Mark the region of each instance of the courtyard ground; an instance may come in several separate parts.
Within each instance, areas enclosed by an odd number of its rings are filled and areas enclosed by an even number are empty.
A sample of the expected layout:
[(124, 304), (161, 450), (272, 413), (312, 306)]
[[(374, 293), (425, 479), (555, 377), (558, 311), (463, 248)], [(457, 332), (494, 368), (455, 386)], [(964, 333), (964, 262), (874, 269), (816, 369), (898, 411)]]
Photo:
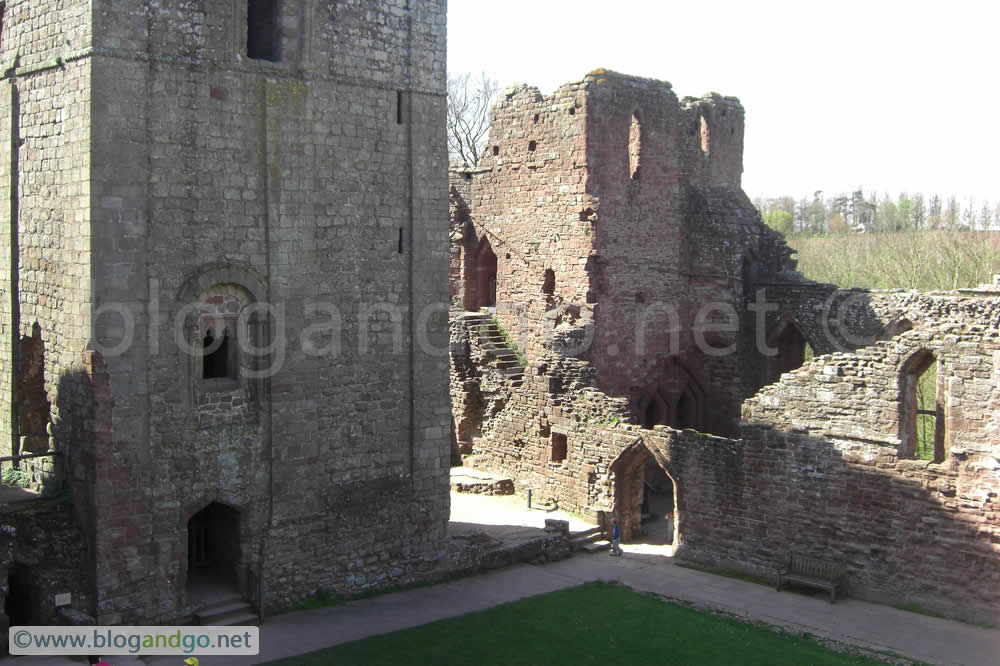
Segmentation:
[[(603, 553), (580, 555), (541, 566), (523, 564), (438, 585), (402, 591), (316, 610), (294, 612), (267, 618), (261, 627), (261, 654), (252, 658), (215, 656), (203, 661), (204, 666), (230, 666), (263, 663), (467, 613), (593, 581), (618, 581), (638, 591), (646, 591), (782, 628), (876, 650), (896, 653), (921, 662), (973, 666), (996, 666), (1000, 661), (1000, 631), (917, 614), (848, 598), (831, 605), (823, 595), (807, 596), (674, 565), (667, 546), (624, 544), (624, 557), (610, 557)], [(560, 515), (525, 509), (523, 498), (453, 495), (453, 521), (463, 529), (480, 529), (496, 534), (540, 530), (545, 518)], [(81, 662), (40, 657), (18, 659), (15, 663), (62, 666)], [(176, 666), (177, 657), (154, 657), (143, 660), (149, 666)], [(114, 666), (140, 662), (111, 659)], [(570, 525), (575, 530), (586, 525), (581, 521)]]

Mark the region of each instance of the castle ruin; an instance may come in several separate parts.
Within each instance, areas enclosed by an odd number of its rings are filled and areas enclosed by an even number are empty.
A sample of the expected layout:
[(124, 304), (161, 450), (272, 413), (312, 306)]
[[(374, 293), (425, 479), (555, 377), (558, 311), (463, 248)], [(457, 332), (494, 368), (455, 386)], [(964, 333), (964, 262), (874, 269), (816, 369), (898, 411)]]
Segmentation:
[[(546, 97), (526, 85), (509, 89), (494, 109), (488, 153), (481, 166), (451, 171), (451, 376), (453, 456), (470, 453), (475, 464), (509, 476), (518, 488), (606, 524), (617, 517), (627, 536), (638, 535), (650, 513), (669, 514), (675, 556), (769, 577), (792, 550), (847, 563), (849, 595), (924, 608), (978, 622), (1000, 608), (1000, 514), (995, 510), (1000, 482), (1000, 339), (1000, 295), (996, 291), (938, 294), (844, 290), (803, 280), (782, 237), (765, 226), (741, 189), (743, 110), (737, 99), (716, 95), (678, 99), (669, 84), (598, 70)], [(919, 408), (916, 388), (923, 377), (932, 377), (933, 409)], [(927, 455), (917, 452), (917, 424), (929, 434)]]

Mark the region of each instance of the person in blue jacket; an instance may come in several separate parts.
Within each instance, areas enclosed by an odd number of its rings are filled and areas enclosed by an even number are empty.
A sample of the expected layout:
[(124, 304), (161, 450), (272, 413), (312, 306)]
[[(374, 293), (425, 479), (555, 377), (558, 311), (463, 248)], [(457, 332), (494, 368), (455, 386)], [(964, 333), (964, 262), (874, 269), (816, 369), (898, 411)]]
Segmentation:
[(617, 519), (613, 519), (612, 536), (612, 543), (609, 555), (615, 556), (613, 555), (621, 556), (623, 552), (620, 546), (621, 535), (620, 528)]

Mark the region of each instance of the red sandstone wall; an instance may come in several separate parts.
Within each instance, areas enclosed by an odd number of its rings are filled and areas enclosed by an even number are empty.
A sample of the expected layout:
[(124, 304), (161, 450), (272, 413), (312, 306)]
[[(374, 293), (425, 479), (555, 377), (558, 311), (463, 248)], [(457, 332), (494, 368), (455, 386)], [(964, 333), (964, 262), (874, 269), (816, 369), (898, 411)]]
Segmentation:
[[(765, 228), (738, 185), (742, 164), (743, 111), (737, 100), (713, 95), (679, 102), (669, 84), (599, 70), (547, 97), (526, 86), (509, 91), (494, 110), (490, 150), (479, 170), (452, 173), (452, 223), (467, 207), (470, 219), (452, 261), (452, 287), (467, 308), (483, 303), (475, 284), (477, 254), (485, 238), (497, 254), (497, 318), (531, 360), (546, 348), (560, 350), (553, 339), (574, 341), (568, 354), (590, 360), (597, 371), (597, 386), (610, 395), (627, 397), (635, 411), (657, 391), (677, 394), (689, 381), (697, 384), (698, 417), (685, 424), (719, 433), (735, 433), (740, 400), (757, 386), (747, 386), (744, 347), (720, 354), (740, 339), (735, 331), (719, 331), (742, 320), (747, 275), (762, 279), (773, 275), (788, 260), (783, 241)], [(706, 311), (708, 332), (703, 339), (695, 330), (704, 304), (713, 302), (731, 313)], [(542, 293), (546, 269), (554, 272), (553, 294)]]

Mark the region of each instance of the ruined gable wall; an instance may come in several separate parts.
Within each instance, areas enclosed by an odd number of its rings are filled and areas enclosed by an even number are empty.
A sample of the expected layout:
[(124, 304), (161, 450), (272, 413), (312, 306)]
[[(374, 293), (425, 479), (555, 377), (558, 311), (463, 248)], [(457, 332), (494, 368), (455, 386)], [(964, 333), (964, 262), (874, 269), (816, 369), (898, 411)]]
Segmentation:
[[(95, 98), (102, 99), (94, 151), (93, 203), (95, 246), (115, 249), (99, 263), (98, 299), (125, 304), (143, 335), (121, 356), (106, 359), (114, 408), (114, 453), (98, 460), (99, 475), (120, 481), (99, 487), (98, 521), (125, 540), (104, 539), (98, 544), (99, 621), (166, 621), (184, 615), (187, 519), (212, 500), (240, 510), (241, 565), (262, 580), (266, 608), (285, 606), (321, 588), (348, 592), (412, 580), (433, 568), (447, 520), (447, 414), (444, 367), (432, 351), (445, 349), (445, 321), (427, 308), (445, 302), (444, 2), (397, 2), (363, 8), (342, 3), (281, 3), (281, 60), (275, 63), (246, 58), (244, 4), (132, 1), (127, 12), (98, 7), (98, 40), (103, 50), (94, 65)], [(198, 368), (180, 348), (177, 322), (186, 301), (219, 284), (240, 286), (255, 302), (274, 304), (277, 373), (236, 397), (259, 400), (258, 409), (234, 411), (210, 427), (201, 423), (192, 398)], [(114, 339), (113, 327), (101, 325), (99, 340)]]
[[(587, 261), (591, 253), (593, 204), (585, 194), (584, 120), (586, 103), (579, 84), (566, 84), (549, 97), (543, 97), (537, 89), (524, 86), (510, 89), (493, 110), (489, 145), (479, 173), (473, 173), (467, 202), (476, 234), (464, 237), (463, 253), (472, 253), (484, 237), (489, 240), (498, 259), (497, 316), (503, 328), (516, 339), (520, 348), (530, 358), (536, 358), (544, 349), (544, 331), (551, 326), (552, 315), (562, 306), (572, 306), (586, 318), (590, 282)], [(541, 293), (546, 269), (556, 274), (552, 296)]]
[[(751, 332), (739, 329), (749, 280), (762, 280), (772, 276), (786, 264), (788, 252), (781, 238), (768, 231), (739, 186), (742, 156), (743, 111), (737, 100), (714, 95), (679, 103), (668, 83), (598, 71), (586, 78), (588, 99), (587, 152), (590, 175), (587, 189), (600, 201), (594, 244), (596, 273), (595, 340), (586, 356), (598, 370), (598, 386), (608, 394), (633, 397), (664, 380), (664, 359), (675, 354), (693, 375), (704, 376), (705, 403), (719, 407), (711, 418), (707, 417), (698, 426), (719, 433), (735, 432), (739, 400), (748, 393), (743, 374), (745, 350), (741, 343)], [(700, 129), (718, 124), (716, 147), (709, 151)], [(630, 174), (635, 161), (629, 150), (629, 137), (635, 135), (638, 118), (638, 173)], [(695, 330), (701, 323), (712, 330), (702, 339)]]

